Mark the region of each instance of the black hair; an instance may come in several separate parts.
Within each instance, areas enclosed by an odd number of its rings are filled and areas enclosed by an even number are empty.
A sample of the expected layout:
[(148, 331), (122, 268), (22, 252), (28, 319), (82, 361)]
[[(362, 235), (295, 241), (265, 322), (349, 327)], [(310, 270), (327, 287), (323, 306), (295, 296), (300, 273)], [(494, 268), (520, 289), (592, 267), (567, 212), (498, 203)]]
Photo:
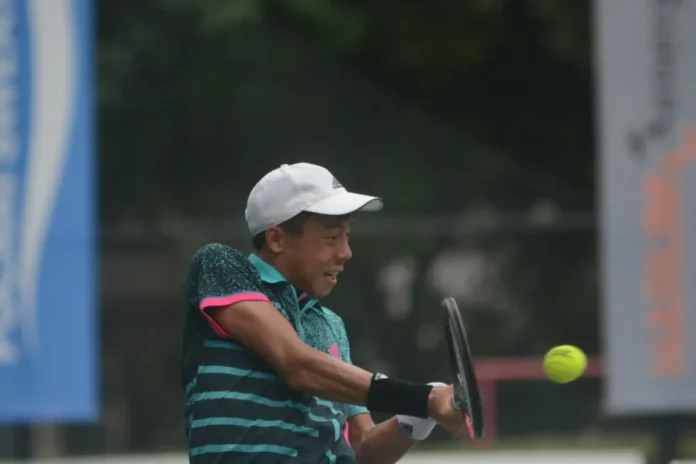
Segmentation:
[[(305, 223), (310, 219), (314, 213), (304, 211), (278, 225), (282, 229), (289, 234), (294, 235), (298, 235), (303, 232)], [(267, 231), (263, 231), (252, 237), (252, 246), (257, 251), (261, 251), (266, 244), (265, 233)]]
[[(304, 211), (278, 225), (278, 227), (282, 229), (287, 233), (291, 235), (299, 235), (303, 233), (305, 224), (310, 218), (317, 216), (324, 217), (350, 218), (351, 214), (347, 214), (339, 216), (330, 216)], [(261, 251), (266, 244), (265, 231), (259, 233), (252, 238), (252, 245), (255, 251)]]

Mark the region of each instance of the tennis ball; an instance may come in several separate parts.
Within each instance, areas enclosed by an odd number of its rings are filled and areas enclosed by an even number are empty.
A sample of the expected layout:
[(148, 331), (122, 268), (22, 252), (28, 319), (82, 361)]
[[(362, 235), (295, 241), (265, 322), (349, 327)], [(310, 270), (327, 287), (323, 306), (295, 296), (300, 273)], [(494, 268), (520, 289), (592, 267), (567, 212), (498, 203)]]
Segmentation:
[(543, 366), (545, 372), (547, 376), (552, 382), (561, 384), (573, 381), (580, 377), (585, 371), (587, 364), (587, 358), (584, 352), (577, 347), (570, 345), (555, 346), (544, 355)]

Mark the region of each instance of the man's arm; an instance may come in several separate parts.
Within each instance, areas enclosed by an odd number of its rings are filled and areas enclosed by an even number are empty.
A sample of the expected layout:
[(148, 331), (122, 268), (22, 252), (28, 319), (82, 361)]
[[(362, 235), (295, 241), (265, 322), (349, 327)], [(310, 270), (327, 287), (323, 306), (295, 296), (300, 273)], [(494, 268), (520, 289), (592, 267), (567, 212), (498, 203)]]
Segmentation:
[(372, 378), (372, 373), (331, 357), (310, 347), (300, 340), (295, 331), (282, 314), (270, 302), (256, 301), (243, 301), (229, 306), (215, 309), (211, 315), (219, 325), (228, 335), (266, 360), (291, 388), (330, 400), (344, 403), (365, 405)]
[[(418, 441), (426, 438), (436, 425), (435, 420), (398, 415), (377, 425), (373, 421), (367, 409), (363, 407), (352, 405), (347, 405), (348, 425), (350, 443), (355, 453), (358, 464), (381, 463), (394, 463), (401, 459)], [(337, 317), (340, 322), (334, 326), (340, 337), (338, 344), (341, 358), (347, 363), (352, 364), (350, 345), (346, 329), (341, 319)], [(446, 385), (439, 383), (431, 383), (433, 387)]]
[(419, 417), (433, 417), (446, 429), (455, 436), (460, 435), (466, 429), (461, 414), (451, 408), (452, 387), (440, 388), (423, 388), (416, 384), (388, 379), (374, 381), (371, 373), (346, 362), (338, 360), (310, 347), (300, 340), (292, 326), (278, 310), (268, 301), (241, 301), (224, 307), (211, 308), (210, 315), (226, 334), (264, 359), (283, 379), (291, 388), (330, 400), (348, 404), (368, 406), (376, 412), (409, 415)]
[(418, 441), (408, 437), (401, 429), (396, 416), (375, 425), (369, 414), (359, 414), (348, 420), (351, 445), (355, 451), (357, 464), (384, 463), (382, 464), (397, 463)]
[[(272, 304), (259, 286), (252, 264), (239, 252), (226, 246), (218, 244), (208, 244), (199, 250), (192, 261), (193, 271), (189, 276), (196, 280), (187, 281), (190, 291), (195, 289), (198, 309), (218, 337), (232, 338), (266, 360), (290, 387), (332, 400), (356, 404), (365, 404), (372, 379), (371, 374), (365, 371), (333, 359), (303, 343), (287, 320)], [(421, 397), (428, 395), (428, 391), (421, 389)]]

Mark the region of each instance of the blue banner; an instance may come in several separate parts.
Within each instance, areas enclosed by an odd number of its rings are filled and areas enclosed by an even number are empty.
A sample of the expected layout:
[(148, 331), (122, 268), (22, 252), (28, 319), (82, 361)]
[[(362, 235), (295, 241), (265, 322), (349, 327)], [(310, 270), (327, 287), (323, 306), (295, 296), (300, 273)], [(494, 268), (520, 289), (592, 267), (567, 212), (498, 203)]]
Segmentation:
[(97, 294), (95, 226), (94, 120), (93, 45), (93, 0), (0, 0), (0, 422), (89, 421), (97, 419), (99, 411), (98, 380)]

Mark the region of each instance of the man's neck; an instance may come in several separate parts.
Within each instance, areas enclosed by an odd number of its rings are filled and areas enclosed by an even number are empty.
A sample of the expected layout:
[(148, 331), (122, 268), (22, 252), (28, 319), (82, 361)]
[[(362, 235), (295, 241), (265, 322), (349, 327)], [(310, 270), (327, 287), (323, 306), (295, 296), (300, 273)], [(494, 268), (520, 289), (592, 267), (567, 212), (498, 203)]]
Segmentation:
[(294, 283), (290, 272), (284, 270), (282, 264), (278, 262), (277, 257), (271, 253), (267, 251), (261, 251), (255, 253), (264, 261), (270, 265), (284, 277), (294, 288), (298, 296), (306, 292), (299, 287), (296, 283)]

